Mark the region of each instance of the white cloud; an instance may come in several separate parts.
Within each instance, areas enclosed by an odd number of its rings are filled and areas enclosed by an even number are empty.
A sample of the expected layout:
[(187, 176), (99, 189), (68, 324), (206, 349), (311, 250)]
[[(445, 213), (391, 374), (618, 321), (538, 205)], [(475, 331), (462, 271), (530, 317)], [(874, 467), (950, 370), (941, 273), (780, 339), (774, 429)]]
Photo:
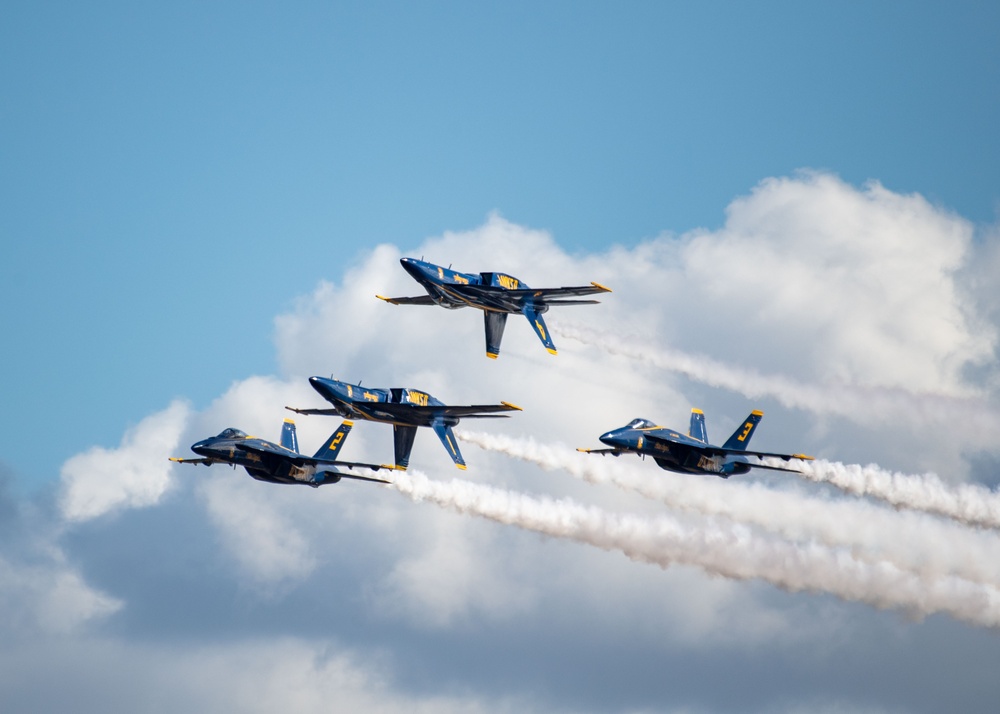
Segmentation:
[(213, 478), (202, 483), (198, 490), (206, 505), (209, 515), (219, 531), (226, 549), (252, 579), (263, 584), (276, 584), (289, 580), (301, 580), (313, 571), (317, 561), (309, 538), (298, 526), (293, 507), (288, 503), (274, 500), (282, 496), (263, 490), (260, 484), (247, 480), (241, 472), (238, 478)]
[(183, 401), (175, 401), (165, 410), (147, 417), (126, 433), (118, 449), (93, 448), (66, 461), (61, 470), (63, 487), (60, 504), (64, 518), (71, 522), (87, 521), (118, 509), (150, 506), (158, 502), (170, 486), (170, 465), (168, 459), (176, 451), (189, 414), (189, 407)]
[[(294, 638), (246, 639), (229, 644), (177, 648), (166, 644), (122, 643), (93, 637), (69, 642), (56, 642), (44, 639), (23, 648), (18, 654), (0, 650), (0, 688), (9, 711), (56, 711), (79, 710), (82, 705), (88, 711), (221, 711), (258, 712), (293, 711), (300, 714), (335, 712), (424, 713), (533, 711), (515, 700), (481, 701), (471, 694), (439, 695), (400, 691), (385, 673), (386, 663), (378, 658), (335, 647), (327, 643)], [(59, 687), (50, 686), (54, 676), (58, 678)]]
[[(417, 386), (452, 404), (514, 402), (525, 408), (508, 419), (462, 423), (466, 428), (572, 446), (597, 446), (597, 435), (638, 415), (683, 427), (693, 405), (706, 409), (714, 438), (726, 434), (753, 403), (730, 391), (569, 340), (558, 340), (559, 356), (547, 355), (524, 320), (511, 316), (499, 361), (486, 360), (479, 311), (386, 305), (374, 296), (422, 294), (397, 261), (408, 254), (468, 271), (503, 270), (539, 287), (600, 282), (615, 290), (596, 306), (554, 309), (545, 317), (551, 325), (581, 323), (611, 334), (640, 334), (651, 346), (662, 345), (794, 384), (892, 390), (921, 405), (933, 398), (976, 399), (996, 412), (995, 328), (988, 324), (1000, 304), (986, 274), (965, 286), (984, 250), (967, 222), (915, 196), (900, 196), (874, 183), (858, 190), (827, 174), (765, 181), (730, 206), (725, 226), (584, 256), (566, 254), (548, 234), (491, 216), (480, 228), (438, 236), (413, 247), (379, 246), (276, 318), (275, 331), (281, 377), (259, 376), (236, 382), (204, 411), (193, 415), (180, 403), (142, 422), (113, 450), (95, 448), (66, 462), (60, 496), (63, 518), (77, 523), (117, 509), (155, 504), (181, 473), (218, 534), (221, 557), (234, 563), (237, 580), (280, 601), (331, 579), (356, 596), (357, 613), (406, 637), (539, 622), (538, 634), (593, 627), (603, 642), (625, 649), (637, 641), (657, 651), (755, 650), (834, 641), (855, 625), (858, 608), (821, 597), (783, 594), (760, 584), (714, 579), (684, 566), (662, 570), (592, 548), (548, 539), (408, 502), (388, 489), (354, 482), (314, 490), (257, 483), (240, 470), (169, 465), (165, 457), (230, 425), (276, 441), (286, 406), (326, 406), (304, 378), (328, 374), (378, 387)], [(352, 709), (441, 708), (503, 710), (466, 697), (405, 697), (384, 680), (368, 677), (352, 657), (324, 656), (320, 644), (270, 639), (242, 650), (196, 648), (187, 693), (191, 701), (232, 704), (233, 671), (251, 671), (253, 686), (239, 690), (248, 711), (278, 704), (309, 711), (336, 695)], [(913, 429), (932, 421), (853, 418), (850, 408), (827, 414), (771, 404), (759, 448), (813, 452), (842, 460), (856, 452), (893, 470), (961, 463), (974, 439), (970, 430)], [(616, 513), (655, 515), (665, 506), (613, 488), (591, 485), (463, 445), (471, 481), (514, 491), (565, 498)], [(922, 524), (875, 503), (850, 511), (878, 513), (852, 530), (829, 520), (834, 508), (824, 518), (787, 514), (785, 531), (769, 530), (776, 553), (784, 537), (813, 550), (821, 523), (846, 542), (822, 581), (837, 587), (836, 561), (902, 523), (910, 534)], [(943, 543), (929, 560), (916, 539), (888, 544), (902, 568), (916, 563), (931, 574), (993, 572), (974, 568), (965, 552), (956, 566)], [(344, 452), (352, 459), (385, 463), (393, 452), (390, 426), (357, 422)], [(410, 463), (440, 479), (457, 473), (436, 437), (421, 429)], [(88, 621), (116, 606), (72, 577), (52, 587)], [(302, 451), (311, 452), (340, 422), (330, 417), (297, 417)], [(988, 536), (977, 532), (955, 542), (974, 542), (977, 557), (995, 550)], [(766, 502), (774, 480), (757, 474), (755, 496)], [(673, 478), (650, 463), (635, 462), (652, 480)], [(741, 546), (751, 547), (757, 531), (737, 526)], [(808, 507), (848, 498), (823, 490)], [(698, 529), (698, 521), (682, 518), (685, 528)], [(927, 534), (952, 532), (937, 523)], [(782, 569), (778, 554), (766, 566)]]
[(75, 570), (64, 562), (61, 553), (54, 552), (40, 562), (10, 561), (0, 557), (0, 598), (4, 615), (0, 619), (11, 630), (32, 633), (37, 630), (44, 633), (61, 634), (71, 633), (87, 623), (111, 615), (122, 607), (122, 601), (90, 588)]

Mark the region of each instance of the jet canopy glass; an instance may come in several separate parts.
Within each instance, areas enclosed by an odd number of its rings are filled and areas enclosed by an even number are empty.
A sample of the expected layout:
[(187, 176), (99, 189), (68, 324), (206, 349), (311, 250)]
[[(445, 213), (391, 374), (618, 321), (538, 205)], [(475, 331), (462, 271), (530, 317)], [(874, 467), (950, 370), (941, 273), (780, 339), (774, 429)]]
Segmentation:
[(228, 428), (219, 434), (217, 438), (228, 439), (242, 438), (246, 438), (248, 434), (238, 429), (232, 428)]
[(635, 419), (627, 425), (627, 428), (635, 429), (650, 428), (657, 426), (652, 422), (645, 419), (639, 418)]

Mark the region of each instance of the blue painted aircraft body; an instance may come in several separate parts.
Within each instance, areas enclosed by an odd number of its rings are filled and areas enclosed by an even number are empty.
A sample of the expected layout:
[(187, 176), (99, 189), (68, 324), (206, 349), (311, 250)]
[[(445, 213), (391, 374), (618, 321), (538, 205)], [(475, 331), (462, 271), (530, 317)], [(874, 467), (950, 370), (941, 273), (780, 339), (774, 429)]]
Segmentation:
[(306, 415), (337, 415), (352, 419), (363, 419), (393, 425), (395, 466), (399, 471), (407, 468), (417, 427), (429, 427), (434, 430), (456, 465), (461, 469), (467, 468), (452, 429), (463, 418), (507, 418), (496, 412), (519, 411), (520, 407), (504, 402), (494, 405), (448, 406), (424, 391), (407, 388), (376, 389), (315, 376), (309, 380), (314, 389), (333, 405), (333, 409), (304, 409), (285, 407), (291, 411)]
[(483, 311), (484, 317), (487, 356), (496, 360), (498, 356), (508, 314), (523, 314), (547, 350), (554, 355), (557, 351), (542, 315), (552, 306), (567, 305), (596, 304), (597, 300), (577, 300), (568, 298), (612, 291), (594, 281), (587, 286), (533, 289), (515, 277), (500, 272), (464, 273), (412, 258), (402, 258), (400, 262), (405, 270), (427, 291), (426, 295), (415, 297), (402, 297), (388, 298), (378, 294), (378, 298), (395, 305), (437, 305), (450, 309), (473, 307)]
[(582, 452), (618, 456), (624, 453), (634, 453), (644, 457), (650, 455), (661, 468), (681, 473), (710, 474), (725, 478), (735, 474), (743, 474), (754, 468), (795, 472), (795, 469), (764, 465), (746, 457), (764, 458), (769, 457), (787, 461), (795, 459), (808, 460), (813, 458), (802, 454), (785, 454), (749, 451), (747, 447), (763, 415), (760, 411), (753, 411), (721, 447), (711, 445), (708, 440), (704, 414), (701, 410), (693, 409), (688, 434), (657, 425), (647, 419), (635, 419), (626, 426), (607, 432), (600, 437), (600, 441), (612, 448), (604, 449), (577, 449)]
[(343, 478), (383, 483), (390, 483), (382, 479), (366, 477), (341, 471), (336, 467), (361, 468), (375, 470), (392, 468), (387, 466), (341, 461), (337, 457), (353, 425), (351, 421), (345, 421), (311, 458), (299, 453), (295, 423), (289, 419), (284, 421), (280, 445), (249, 435), (235, 428), (227, 428), (218, 435), (196, 443), (190, 448), (202, 458), (188, 459), (173, 457), (169, 460), (179, 463), (202, 464), (208, 466), (218, 463), (244, 467), (248, 474), (255, 479), (272, 483), (305, 485), (313, 487), (339, 482)]

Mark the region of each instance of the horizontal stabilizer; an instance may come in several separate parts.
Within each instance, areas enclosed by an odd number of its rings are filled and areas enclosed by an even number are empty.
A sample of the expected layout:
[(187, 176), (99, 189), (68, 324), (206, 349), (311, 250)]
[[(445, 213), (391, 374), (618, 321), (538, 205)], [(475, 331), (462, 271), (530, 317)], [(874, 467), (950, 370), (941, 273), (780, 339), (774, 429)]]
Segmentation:
[(371, 482), (387, 484), (391, 484), (393, 482), (383, 479), (381, 479), (356, 475), (348, 473), (340, 472), (339, 475), (342, 478), (346, 478)]
[(794, 469), (768, 465), (757, 463), (747, 463), (746, 465), (752, 468), (756, 468), (761, 469), (777, 471), (797, 473), (802, 473), (801, 471)]

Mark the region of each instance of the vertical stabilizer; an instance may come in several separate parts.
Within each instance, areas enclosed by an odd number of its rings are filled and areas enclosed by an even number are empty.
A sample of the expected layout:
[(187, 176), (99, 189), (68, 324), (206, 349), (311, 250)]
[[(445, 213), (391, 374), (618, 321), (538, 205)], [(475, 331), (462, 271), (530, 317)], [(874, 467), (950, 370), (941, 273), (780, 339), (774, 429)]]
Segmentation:
[(329, 460), (337, 460), (339, 453), (345, 442), (347, 437), (353, 426), (353, 421), (345, 420), (320, 448), (313, 458)]
[(699, 409), (692, 409), (689, 431), (689, 436), (704, 443), (708, 443), (707, 431), (704, 413)]
[(525, 305), (522, 311), (548, 352), (552, 354), (558, 354), (542, 315), (532, 305)]
[(395, 466), (401, 470), (406, 470), (417, 429), (415, 426), (393, 425), (394, 447), (394, 452)]
[(285, 419), (282, 428), (280, 442), (281, 446), (294, 452), (299, 454), (296, 428), (294, 421), (290, 419)]
[(724, 444), (722, 448), (738, 450), (745, 450), (748, 446), (753, 434), (763, 415), (760, 410), (754, 410), (736, 430)]
[(486, 352), (488, 357), (494, 359), (498, 357), (507, 317), (507, 313), (495, 312), (484, 310), (484, 314), (486, 345)]
[(432, 425), (432, 427), (458, 468), (465, 470), (466, 465), (459, 449), (458, 442), (451, 427), (440, 421), (435, 421)]

